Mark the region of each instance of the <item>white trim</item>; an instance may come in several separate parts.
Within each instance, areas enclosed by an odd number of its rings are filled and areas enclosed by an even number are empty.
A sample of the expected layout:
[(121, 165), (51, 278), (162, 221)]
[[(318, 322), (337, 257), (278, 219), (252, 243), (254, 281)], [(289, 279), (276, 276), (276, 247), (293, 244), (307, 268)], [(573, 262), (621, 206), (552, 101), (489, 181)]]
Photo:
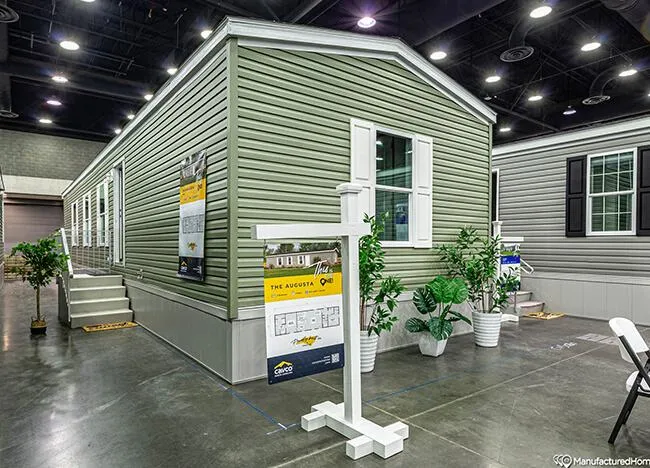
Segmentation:
[[(586, 215), (586, 236), (632, 236), (636, 235), (636, 203), (637, 147), (631, 148), (617, 148), (609, 151), (587, 155), (587, 168)], [(631, 190), (591, 194), (591, 162), (593, 158), (614, 155), (620, 156), (621, 153), (627, 153), (632, 151), (632, 186)], [(628, 231), (592, 231), (592, 200), (593, 196), (602, 197), (609, 195), (624, 195), (626, 194), (632, 194), (632, 204), (631, 209), (632, 213), (631, 222), (632, 230)]]
[[(82, 201), (82, 247), (92, 247), (92, 195), (90, 191), (83, 196)], [(86, 210), (86, 200), (88, 204), (88, 210)]]
[[(71, 247), (75, 247), (79, 245), (78, 232), (79, 234), (78, 217), (78, 199), (71, 204), (71, 224), (70, 228), (71, 232)], [(4, 227), (4, 221), (3, 224)]]
[(597, 127), (579, 130), (563, 132), (555, 135), (530, 139), (525, 141), (497, 146), (492, 149), (493, 159), (547, 151), (555, 149), (583, 146), (587, 144), (605, 143), (611, 141), (617, 142), (622, 138), (647, 135), (650, 133), (650, 117), (646, 116), (639, 118), (612, 124), (605, 124)]
[[(105, 179), (97, 185), (96, 190), (96, 242), (97, 246), (108, 246), (109, 242), (107, 235), (109, 231), (108, 227), (109, 211), (108, 200), (109, 202), (108, 189), (108, 184)], [(104, 214), (100, 213), (100, 188), (103, 188), (104, 192)], [(103, 231), (100, 228), (100, 220), (103, 215), (104, 221), (104, 226)], [(104, 232), (103, 233), (103, 239), (100, 239), (100, 232)]]
[[(115, 162), (112, 167), (113, 185), (113, 201), (112, 205), (113, 215), (113, 250), (112, 248), (114, 265), (126, 266), (125, 231), (125, 189), (126, 170), (124, 158), (122, 158)], [(117, 185), (115, 179), (115, 174), (119, 167), (121, 170), (121, 187), (119, 187), (121, 195), (121, 222), (118, 226), (118, 219), (116, 207), (116, 197)], [(118, 237), (119, 235), (119, 251), (115, 247), (117, 243)], [(118, 251), (121, 256), (121, 260), (118, 260)]]
[(61, 193), (64, 197), (82, 180), (143, 122), (179, 88), (185, 79), (217, 48), (230, 37), (241, 38), (241, 43), (251, 44), (253, 40), (257, 46), (291, 48), (298, 50), (309, 50), (315, 47), (352, 56), (375, 56), (390, 57), (416, 74), (477, 118), (487, 124), (496, 123), (496, 113), (456, 82), (398, 39), (305, 26), (284, 24), (267, 21), (226, 17), (215, 32), (189, 57), (176, 74), (167, 81), (155, 94), (153, 99), (144, 105), (133, 120), (127, 124), (121, 133), (111, 140), (108, 144), (72, 183)]
[(499, 211), (500, 209), (500, 199), (499, 201), (500, 195), (500, 168), (492, 168), (492, 174), (496, 173), (496, 206), (495, 221), (500, 221)]

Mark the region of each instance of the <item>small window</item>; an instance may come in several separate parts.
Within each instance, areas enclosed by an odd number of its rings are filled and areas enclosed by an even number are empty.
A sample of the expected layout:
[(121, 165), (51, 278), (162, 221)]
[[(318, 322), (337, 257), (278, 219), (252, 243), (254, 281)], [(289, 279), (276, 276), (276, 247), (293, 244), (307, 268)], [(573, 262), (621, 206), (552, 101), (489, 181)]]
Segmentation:
[(280, 258), (279, 256), (277, 259), (277, 264), (278, 266), (282, 266), (283, 265), (282, 260), (281, 256)]
[(607, 234), (612, 235), (628, 234), (633, 235), (635, 231), (635, 172), (636, 150), (632, 149), (619, 152), (599, 155), (593, 155), (589, 157), (588, 212), (588, 234), (597, 235)]
[(413, 139), (409, 137), (398, 136), (382, 132), (377, 130), (376, 143), (376, 175), (375, 212), (378, 217), (388, 213), (384, 232), (380, 238), (384, 241), (410, 242), (410, 218), (413, 187)]
[(305, 261), (305, 259), (304, 255), (300, 255), (299, 257), (298, 255), (298, 261), (299, 265), (304, 265)]
[(83, 214), (82, 235), (83, 246), (88, 247), (92, 246), (91, 216), (91, 195), (87, 194), (83, 199), (83, 203), (82, 210)]
[(107, 209), (108, 203), (108, 186), (106, 182), (104, 182), (97, 187), (96, 205), (97, 217), (97, 246), (107, 246), (108, 244), (107, 234), (108, 230), (108, 213)]
[(78, 202), (71, 203), (71, 246), (78, 246)]
[(287, 257), (287, 263), (288, 267), (290, 265), (292, 265), (292, 257)]

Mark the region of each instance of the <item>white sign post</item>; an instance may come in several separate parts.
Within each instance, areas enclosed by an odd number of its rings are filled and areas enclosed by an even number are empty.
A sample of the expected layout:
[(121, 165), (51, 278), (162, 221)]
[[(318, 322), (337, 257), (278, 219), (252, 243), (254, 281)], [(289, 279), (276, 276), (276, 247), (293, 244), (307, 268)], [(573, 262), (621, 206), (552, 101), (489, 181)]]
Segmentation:
[(344, 403), (336, 404), (328, 401), (312, 406), (312, 412), (302, 417), (301, 423), (303, 430), (310, 431), (327, 426), (347, 437), (346, 454), (354, 460), (374, 452), (381, 457), (387, 458), (403, 450), (403, 440), (409, 436), (409, 427), (400, 421), (386, 427), (382, 427), (362, 417), (360, 356), (359, 287), (358, 243), (361, 236), (369, 234), (370, 226), (361, 220), (357, 200), (362, 189), (360, 185), (346, 183), (338, 186), (337, 191), (341, 198), (341, 224), (303, 224), (257, 225), (252, 227), (252, 238), (261, 240), (276, 239), (293, 239), (335, 237), (340, 237), (342, 249), (344, 344), (345, 348), (344, 385)]

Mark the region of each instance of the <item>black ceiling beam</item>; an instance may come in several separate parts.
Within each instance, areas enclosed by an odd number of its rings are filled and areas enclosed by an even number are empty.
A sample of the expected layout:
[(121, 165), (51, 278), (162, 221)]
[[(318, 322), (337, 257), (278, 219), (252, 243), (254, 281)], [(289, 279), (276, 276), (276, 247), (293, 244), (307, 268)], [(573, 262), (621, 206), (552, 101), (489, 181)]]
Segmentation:
[(21, 120), (0, 120), (0, 128), (8, 130), (21, 131), (27, 131), (31, 133), (48, 134), (58, 136), (76, 137), (82, 139), (89, 139), (95, 141), (108, 142), (112, 137), (109, 132), (105, 133), (70, 128), (70, 127), (53, 124), (47, 127), (29, 121)]
[(512, 110), (490, 102), (488, 105), (499, 112), (507, 114), (529, 122), (556, 132), (560, 131), (560, 129), (549, 124), (543, 121), (533, 118)]
[(200, 3), (207, 6), (210, 6), (227, 14), (258, 18), (262, 18), (263, 17), (259, 14), (251, 11), (238, 6), (230, 2), (223, 1), (217, 0), (196, 0)]
[(322, 4), (324, 0), (305, 0), (298, 4), (296, 8), (285, 16), (284, 20), (291, 23), (296, 23), (311, 12), (316, 8)]

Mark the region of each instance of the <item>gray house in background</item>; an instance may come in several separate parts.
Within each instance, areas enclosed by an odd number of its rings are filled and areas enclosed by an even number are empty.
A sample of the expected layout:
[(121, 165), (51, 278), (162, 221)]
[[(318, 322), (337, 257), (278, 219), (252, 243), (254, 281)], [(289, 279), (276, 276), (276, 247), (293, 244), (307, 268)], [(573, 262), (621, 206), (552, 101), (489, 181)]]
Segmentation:
[(523, 236), (525, 240), (521, 248), (522, 258), (535, 268), (534, 274), (522, 277), (522, 288), (533, 293), (534, 297), (545, 302), (547, 311), (563, 312), (576, 316), (605, 319), (617, 316), (627, 317), (639, 324), (650, 325), (650, 117), (632, 120), (499, 146), (493, 148), (493, 164), (498, 190), (497, 217), (502, 223), (502, 235), (507, 236)]
[(340, 256), (335, 248), (329, 250), (325, 250), (305, 252), (283, 253), (267, 255), (266, 260), (267, 266), (272, 267), (307, 267), (317, 262), (323, 261), (331, 265), (335, 264)]

